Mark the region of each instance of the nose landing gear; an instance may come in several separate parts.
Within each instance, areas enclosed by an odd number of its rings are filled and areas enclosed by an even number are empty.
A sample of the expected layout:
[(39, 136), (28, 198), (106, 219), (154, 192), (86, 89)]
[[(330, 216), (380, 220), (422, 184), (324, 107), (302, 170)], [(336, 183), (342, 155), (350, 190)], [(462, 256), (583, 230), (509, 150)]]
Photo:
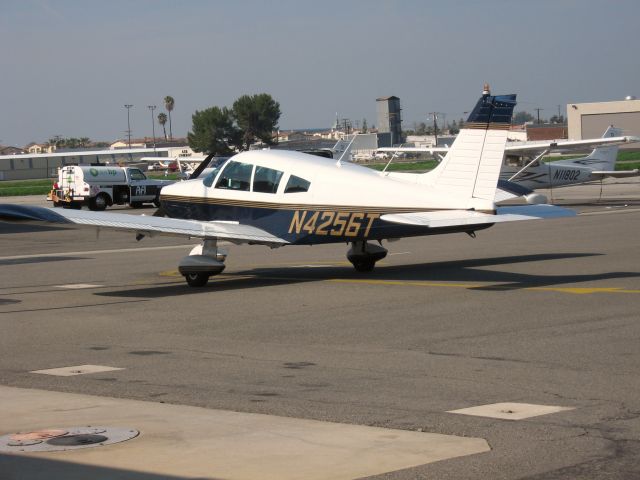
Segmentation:
[(368, 243), (365, 241), (355, 241), (357, 242), (352, 242), (351, 247), (347, 253), (347, 258), (358, 272), (371, 272), (374, 268), (376, 262), (386, 257), (387, 253), (387, 250), (381, 246)]

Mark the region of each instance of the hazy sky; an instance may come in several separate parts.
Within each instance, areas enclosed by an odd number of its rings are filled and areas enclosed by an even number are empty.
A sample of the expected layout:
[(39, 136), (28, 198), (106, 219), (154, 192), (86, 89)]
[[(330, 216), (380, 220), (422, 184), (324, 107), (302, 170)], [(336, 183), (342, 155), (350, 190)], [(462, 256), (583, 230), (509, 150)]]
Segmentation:
[(427, 111), (446, 112), (447, 119), (460, 118), (475, 102), (486, 80), (494, 93), (518, 93), (519, 110), (543, 109), (542, 116), (549, 117), (572, 102), (613, 100), (640, 94), (639, 34), (640, 0), (400, 0), (396, 1), (358, 0), (187, 1), (165, 0), (0, 0), (0, 55), (2, 59), (0, 101), (0, 144), (21, 146), (30, 141), (44, 141), (55, 135), (110, 141), (123, 137), (127, 126), (125, 103), (135, 104), (130, 113), (133, 136), (152, 135), (151, 115), (146, 105), (156, 104), (160, 113), (165, 95), (174, 96), (173, 136), (186, 136), (194, 111), (215, 105), (230, 106), (239, 95), (267, 92), (281, 104), (281, 129), (330, 127), (336, 115), (375, 124), (375, 98), (392, 95), (400, 96), (405, 129), (427, 119)]

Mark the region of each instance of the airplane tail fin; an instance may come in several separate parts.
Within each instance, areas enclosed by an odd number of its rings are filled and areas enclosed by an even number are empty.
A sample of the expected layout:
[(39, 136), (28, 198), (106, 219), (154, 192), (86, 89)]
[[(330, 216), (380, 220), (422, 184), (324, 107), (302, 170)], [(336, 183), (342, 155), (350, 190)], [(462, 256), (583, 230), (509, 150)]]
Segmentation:
[(486, 84), (483, 93), (447, 154), (438, 167), (431, 172), (433, 186), (461, 197), (466, 197), (471, 200), (470, 207), (479, 210), (493, 210), (497, 185), (513, 111), (516, 104), (516, 95), (508, 95), (492, 96)]
[[(594, 170), (601, 171), (614, 171), (619, 147), (618, 145), (610, 145), (597, 147), (585, 158), (573, 161), (569, 160), (568, 162), (575, 163), (588, 166)], [(616, 137), (622, 136), (622, 129), (611, 126), (609, 126), (601, 138)]]

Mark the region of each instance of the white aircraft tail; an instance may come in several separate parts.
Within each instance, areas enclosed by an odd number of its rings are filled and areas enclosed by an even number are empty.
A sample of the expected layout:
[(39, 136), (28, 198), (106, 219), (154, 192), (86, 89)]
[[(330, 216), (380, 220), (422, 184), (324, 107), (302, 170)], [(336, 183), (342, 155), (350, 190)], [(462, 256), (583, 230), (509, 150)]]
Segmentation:
[[(587, 157), (574, 160), (568, 160), (556, 162), (556, 164), (576, 165), (587, 166), (596, 171), (614, 171), (619, 149), (618, 145), (596, 147)], [(622, 136), (622, 129), (611, 126), (607, 128), (607, 129), (601, 138), (616, 137)]]
[(447, 154), (438, 167), (429, 173), (430, 183), (437, 188), (460, 197), (471, 199), (470, 208), (481, 210), (493, 210), (497, 184), (501, 167), (513, 110), (516, 104), (515, 95), (491, 96), (487, 85), (483, 94)]

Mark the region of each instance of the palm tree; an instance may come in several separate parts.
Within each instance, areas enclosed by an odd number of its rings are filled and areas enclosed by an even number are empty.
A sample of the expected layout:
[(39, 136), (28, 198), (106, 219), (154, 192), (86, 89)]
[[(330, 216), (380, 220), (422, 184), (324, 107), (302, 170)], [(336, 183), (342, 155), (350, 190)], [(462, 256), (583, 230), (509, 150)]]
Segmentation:
[(175, 101), (173, 97), (167, 95), (164, 99), (165, 105), (166, 111), (167, 109), (168, 114), (170, 129), (169, 137), (171, 140), (173, 139), (172, 134), (171, 113), (174, 108)]
[(167, 140), (167, 137), (165, 125), (167, 121), (167, 115), (164, 113), (159, 113), (157, 118), (160, 125), (162, 125), (163, 128), (165, 141)]

